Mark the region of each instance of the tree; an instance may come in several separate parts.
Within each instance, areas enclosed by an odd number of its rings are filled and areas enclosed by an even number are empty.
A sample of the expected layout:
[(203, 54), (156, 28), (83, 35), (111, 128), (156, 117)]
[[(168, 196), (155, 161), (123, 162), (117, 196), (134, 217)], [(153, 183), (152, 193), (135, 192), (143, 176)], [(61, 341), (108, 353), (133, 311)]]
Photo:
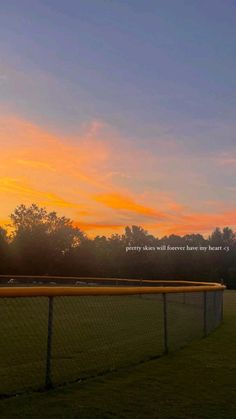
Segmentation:
[(218, 226), (209, 237), (209, 241), (211, 245), (216, 246), (221, 246), (223, 241), (223, 235), (221, 230)]
[(1, 274), (5, 274), (7, 272), (9, 263), (9, 246), (7, 232), (5, 229), (0, 226), (0, 272)]
[(65, 217), (60, 217), (54, 212), (47, 212), (46, 208), (41, 208), (34, 204), (28, 207), (22, 204), (16, 208), (10, 217), (14, 231), (12, 235), (12, 246), (17, 264), (17, 270), (34, 274), (39, 273), (56, 273), (62, 264), (65, 256), (72, 248), (79, 246), (82, 240), (85, 240), (85, 236), (79, 229), (74, 227), (71, 220)]
[(122, 237), (123, 241), (126, 246), (136, 246), (151, 245), (151, 243), (155, 240), (154, 236), (151, 235), (145, 230), (141, 227), (140, 226), (132, 225), (132, 227), (127, 226), (125, 229), (125, 233)]
[(236, 244), (236, 236), (232, 229), (228, 228), (230, 227), (226, 227), (222, 229), (224, 230), (223, 231), (222, 236), (224, 246), (232, 246)]

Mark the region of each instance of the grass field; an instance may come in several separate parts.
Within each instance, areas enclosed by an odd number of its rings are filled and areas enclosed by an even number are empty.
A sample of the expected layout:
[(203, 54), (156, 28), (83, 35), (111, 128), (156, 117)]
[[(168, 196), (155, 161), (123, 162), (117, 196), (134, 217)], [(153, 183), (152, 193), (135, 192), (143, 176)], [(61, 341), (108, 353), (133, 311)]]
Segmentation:
[[(122, 367), (126, 367), (162, 355), (164, 350), (163, 309), (162, 295), (151, 295), (149, 296), (120, 296), (64, 297), (54, 298), (53, 309), (52, 360), (51, 377), (54, 385), (72, 382), (78, 379), (95, 376)], [(23, 391), (44, 388), (45, 381), (48, 307), (48, 298), (8, 298), (0, 300), (1, 323), (0, 364), (0, 394), (18, 393)], [(203, 327), (203, 320), (201, 300), (201, 294), (197, 295), (197, 304), (183, 304), (183, 297), (180, 293), (168, 297), (167, 311), (168, 315), (168, 343), (171, 350), (184, 345), (187, 341), (202, 335)]]
[[(236, 361), (235, 357), (236, 349), (236, 332), (234, 328), (236, 317), (236, 293), (228, 290), (225, 294), (225, 317), (224, 324), (206, 339), (194, 342), (180, 351), (171, 353), (170, 355), (135, 366), (126, 368), (116, 372), (111, 372), (102, 377), (99, 377), (51, 391), (47, 393), (34, 393), (0, 401), (0, 418), (110, 418), (114, 417), (129, 418), (167, 418), (171, 419), (210, 418), (236, 418)], [(135, 305), (142, 301), (143, 306), (153, 302), (149, 300), (136, 299)], [(177, 304), (172, 304), (173, 315)], [(148, 329), (142, 337), (151, 334)], [(127, 314), (124, 313), (125, 325), (127, 320)], [(136, 346), (132, 345), (132, 355)], [(138, 340), (136, 349), (140, 350)]]

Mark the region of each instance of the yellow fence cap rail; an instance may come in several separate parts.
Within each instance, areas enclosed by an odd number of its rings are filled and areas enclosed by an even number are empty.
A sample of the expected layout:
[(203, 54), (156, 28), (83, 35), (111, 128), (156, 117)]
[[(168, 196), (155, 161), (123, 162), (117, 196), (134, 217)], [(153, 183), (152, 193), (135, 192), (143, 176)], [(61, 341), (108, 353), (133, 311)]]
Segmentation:
[(152, 287), (148, 286), (136, 287), (138, 286), (112, 287), (105, 286), (93, 287), (57, 286), (36, 286), (32, 287), (28, 286), (17, 287), (13, 286), (9, 287), (0, 287), (0, 297), (45, 297), (68, 296), (89, 296), (126, 295), (149, 294), (176, 293), (208, 292), (223, 291), (226, 287), (217, 283), (201, 283), (201, 285), (177, 286), (160, 286)]

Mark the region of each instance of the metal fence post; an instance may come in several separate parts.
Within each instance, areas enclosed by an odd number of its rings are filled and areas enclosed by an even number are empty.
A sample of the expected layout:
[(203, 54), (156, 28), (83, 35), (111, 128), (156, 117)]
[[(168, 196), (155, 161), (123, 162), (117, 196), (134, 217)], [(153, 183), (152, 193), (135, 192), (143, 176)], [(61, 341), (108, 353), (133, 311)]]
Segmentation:
[(220, 291), (221, 299), (221, 323), (223, 320), (223, 291)]
[(167, 320), (167, 308), (166, 293), (163, 293), (163, 315), (164, 325), (163, 323), (164, 329), (164, 353), (167, 354), (168, 352), (168, 337)]
[(207, 335), (207, 293), (208, 292), (204, 291), (203, 296), (203, 307), (204, 305), (203, 310), (203, 336), (206, 337)]
[(53, 314), (53, 297), (49, 297), (48, 306), (48, 324), (47, 341), (47, 345), (46, 364), (46, 371), (45, 384), (45, 388), (48, 389), (52, 388), (51, 369), (51, 360), (52, 344)]

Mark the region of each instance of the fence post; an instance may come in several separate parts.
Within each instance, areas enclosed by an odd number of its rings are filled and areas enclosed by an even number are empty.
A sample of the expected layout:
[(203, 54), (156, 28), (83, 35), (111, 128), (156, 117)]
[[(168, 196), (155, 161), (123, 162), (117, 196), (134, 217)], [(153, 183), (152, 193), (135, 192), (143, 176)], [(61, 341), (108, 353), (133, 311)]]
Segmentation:
[(203, 296), (203, 303), (204, 307), (203, 308), (203, 318), (204, 316), (203, 320), (204, 324), (203, 325), (203, 336), (206, 337), (207, 335), (207, 293), (208, 292), (204, 291)]
[(164, 353), (167, 354), (168, 352), (168, 337), (167, 320), (167, 308), (166, 293), (163, 293), (163, 315), (164, 325), (163, 323), (164, 329)]
[(49, 297), (48, 302), (48, 322), (47, 341), (47, 345), (46, 364), (46, 373), (45, 384), (45, 388), (48, 389), (52, 388), (51, 369), (51, 360), (52, 344), (53, 314), (53, 297)]
[(223, 320), (223, 291), (220, 291), (221, 295), (221, 323)]

